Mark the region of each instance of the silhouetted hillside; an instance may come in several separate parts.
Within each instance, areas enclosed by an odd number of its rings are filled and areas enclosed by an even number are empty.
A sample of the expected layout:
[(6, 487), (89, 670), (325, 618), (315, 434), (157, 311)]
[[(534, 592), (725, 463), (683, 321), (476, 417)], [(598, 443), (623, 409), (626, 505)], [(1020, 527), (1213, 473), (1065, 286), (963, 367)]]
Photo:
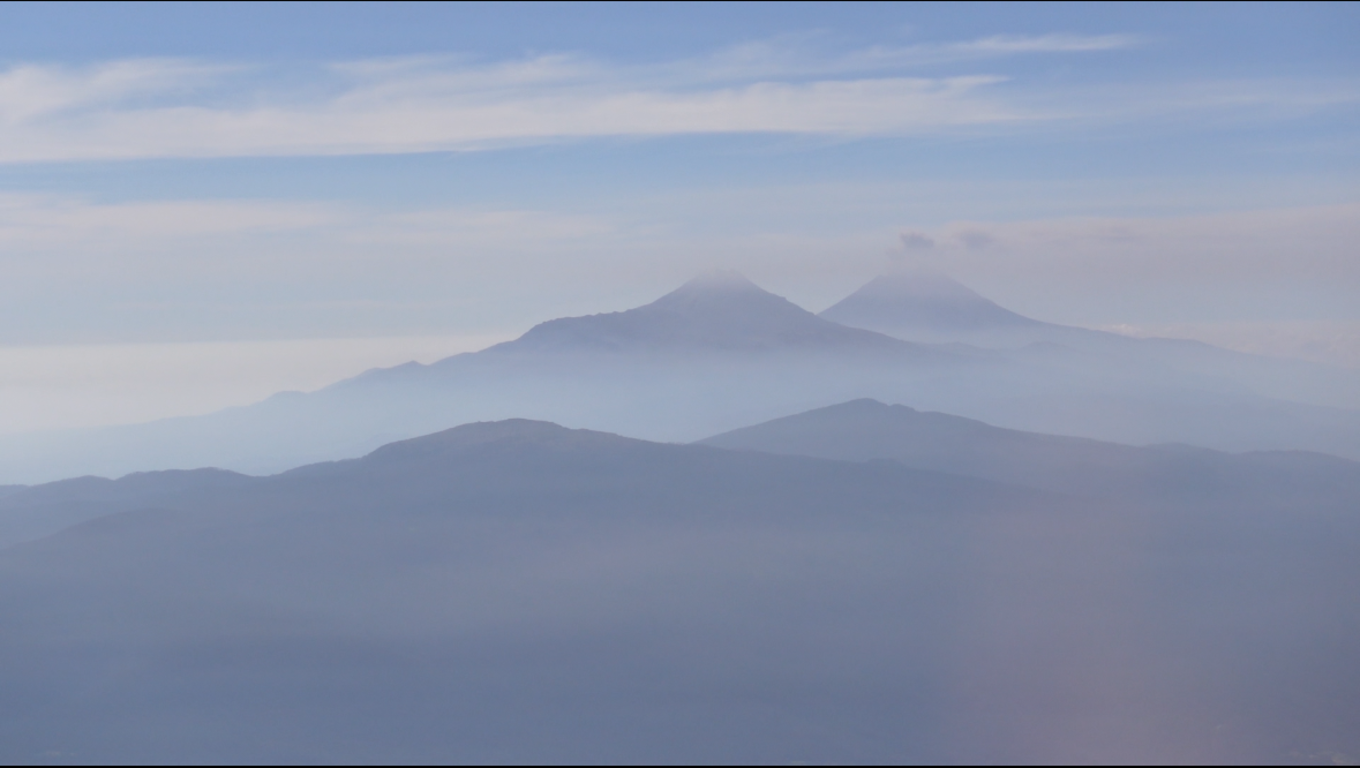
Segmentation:
[[(1351, 661), (1360, 619), (1356, 510), (1322, 510), (1270, 498), (1188, 512), (1107, 499), (1084, 499), (879, 461), (860, 463), (646, 442), (526, 420), (472, 425), (383, 447), (362, 458), (306, 467), (275, 476), (194, 488), (0, 552), (0, 762), (35, 762), (979, 762), (1285, 762), (1297, 755), (1359, 754), (1360, 673)], [(128, 484), (80, 482), (30, 491), (58, 495), (78, 487), (112, 493), (161, 482), (153, 475)]]
[(1136, 447), (1079, 438), (1048, 435), (999, 428), (974, 420), (863, 399), (774, 420), (705, 439), (700, 444), (724, 448), (857, 461), (891, 458), (908, 466), (1063, 492), (1135, 500), (1158, 500), (1192, 506), (1231, 504), (1265, 499), (1327, 507), (1360, 509), (1360, 463), (1321, 454), (1302, 452), (1256, 452), (1232, 454), (1180, 445)]
[(117, 512), (168, 503), (185, 494), (219, 491), (239, 487), (256, 479), (235, 473), (212, 469), (197, 469), (130, 474), (118, 480), (87, 476), (35, 486), (12, 486), (0, 490), (0, 547), (43, 537), (84, 521)]

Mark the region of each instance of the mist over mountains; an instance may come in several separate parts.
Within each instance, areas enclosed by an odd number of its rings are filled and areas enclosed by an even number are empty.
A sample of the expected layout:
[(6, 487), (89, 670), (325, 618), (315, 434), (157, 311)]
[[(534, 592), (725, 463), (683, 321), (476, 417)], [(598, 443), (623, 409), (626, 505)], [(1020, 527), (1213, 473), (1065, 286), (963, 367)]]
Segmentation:
[(916, 337), (934, 334), (951, 339), (959, 335), (1024, 329), (1033, 333), (1043, 329), (1055, 329), (1060, 327), (1030, 319), (1003, 308), (943, 274), (919, 271), (915, 272), (894, 272), (877, 277), (847, 297), (821, 313), (821, 317), (853, 327), (869, 328), (896, 335)]
[(882, 277), (818, 317), (730, 272), (699, 277), (651, 304), (628, 311), (547, 321), (511, 342), (433, 363), (374, 370), (310, 394), (284, 393), (252, 406), (134, 426), (0, 438), (0, 482), (38, 482), (85, 474), (116, 476), (136, 471), (211, 466), (248, 473), (271, 473), (304, 463), (352, 457), (394, 440), (474, 421), (526, 417), (663, 441), (686, 441), (821, 406), (866, 397), (974, 418), (1003, 427), (1137, 444), (1177, 442), (1230, 451), (1274, 449), (1311, 450), (1360, 458), (1360, 376), (1353, 372), (1229, 352), (1193, 342), (1132, 338), (1032, 321), (998, 307), (944, 277)]
[(1235, 387), (1266, 397), (1353, 409), (1360, 407), (1360, 374), (1317, 364), (1235, 352), (1196, 341), (1182, 339), (1136, 338), (1108, 332), (1038, 321), (1005, 309), (944, 274), (926, 271), (898, 271), (879, 276), (819, 315), (823, 318), (909, 340), (934, 343), (963, 343), (990, 349), (1028, 350), (1038, 354), (1058, 354), (1062, 349), (1078, 351), (1083, 364), (1113, 366), (1117, 374), (1139, 379), (1139, 371), (1149, 369), (1154, 382), (1160, 374), (1164, 384), (1193, 382), (1227, 394)]
[[(9, 446), (33, 467), (101, 467), (113, 475), (0, 488), (0, 762), (1191, 762), (1327, 762), (1360, 754), (1360, 677), (1352, 651), (1360, 626), (1360, 463), (1343, 457), (1359, 432), (1354, 411), (1260, 395), (1248, 375), (1294, 365), (1172, 342), (1127, 339), (1027, 320), (939, 279), (882, 282), (834, 312), (897, 310), (913, 324), (858, 328), (810, 313), (730, 272), (703, 277), (643, 308), (543, 323), (516, 340), (435, 363), (376, 370), (309, 395), (291, 394), (210, 416), (54, 436)], [(540, 416), (553, 413), (673, 442), (560, 426)], [(982, 346), (978, 332), (1040, 334)], [(1027, 420), (1076, 427), (1052, 433), (1014, 428)], [(1092, 434), (1193, 437), (1121, 443)], [(995, 424), (966, 415), (991, 409), (1010, 417)]]
[[(35, 487), (0, 500), (101, 503), (106, 514), (44, 538), (0, 549), (0, 703), (0, 760), (7, 762), (549, 762), (622, 761), (862, 762), (1319, 761), (1357, 753), (1358, 673), (1352, 662), (1357, 610), (1360, 464), (1310, 454), (1211, 455), (1223, 470), (1205, 481), (1226, 504), (1203, 504), (1194, 487), (1178, 487), (1145, 449), (1006, 432), (964, 420), (859, 401), (718, 437), (713, 441), (772, 439), (798, 451), (861, 434), (874, 461), (860, 462), (648, 442), (525, 420), (473, 424), (389, 445), (362, 457), (257, 478), (219, 473), (163, 473)], [(1024, 485), (996, 481), (1006, 439), (1021, 470), (1046, 462), (1026, 454), (1036, 446), (1083, 447), (1089, 462), (1068, 480), (1053, 470)], [(1079, 475), (1092, 464), (1144, 486), (1084, 485)], [(911, 461), (951, 465), (949, 473), (911, 468)], [(983, 461), (954, 463), (971, 446)]]
[(948, 473), (1085, 497), (1128, 499), (1144, 503), (1177, 505), (1198, 510), (1209, 506), (1250, 506), (1266, 499), (1317, 509), (1332, 508), (1341, 513), (1349, 505), (1360, 504), (1360, 464), (1323, 454), (1297, 451), (1262, 451), (1234, 454), (1182, 445), (1131, 446), (1082, 438), (1040, 434), (999, 428), (978, 421), (864, 399), (813, 410), (707, 438), (699, 443), (721, 448), (854, 461), (889, 459), (914, 468)]
[(1360, 765), (1360, 201), (1355, 150), (1360, 128), (1360, 4), (552, 3), (24, 3), (0, 5), (0, 709), (0, 765), (916, 765)]
[(814, 315), (787, 300), (763, 290), (736, 272), (719, 271), (702, 275), (646, 306), (620, 312), (554, 320), (539, 324), (518, 339), (490, 348), (500, 353), (561, 353), (602, 351), (618, 353), (647, 354), (660, 351), (675, 352), (785, 353), (796, 350), (813, 350), (837, 352), (876, 351), (886, 354), (902, 354), (920, 350), (878, 333), (844, 325)]

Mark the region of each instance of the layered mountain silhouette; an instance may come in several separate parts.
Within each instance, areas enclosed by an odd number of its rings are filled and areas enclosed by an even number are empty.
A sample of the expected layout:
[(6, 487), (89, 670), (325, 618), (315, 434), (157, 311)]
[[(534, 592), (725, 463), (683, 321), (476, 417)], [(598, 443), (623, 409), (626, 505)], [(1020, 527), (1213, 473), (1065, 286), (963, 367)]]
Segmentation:
[[(1360, 623), (1357, 519), (1353, 499), (1323, 507), (1287, 486), (1274, 496), (1238, 492), (1232, 505), (1180, 507), (1119, 491), (1100, 496), (1071, 494), (904, 466), (932, 442), (945, 465), (973, 446), (991, 455), (1073, 444), (1032, 435), (1000, 435), (985, 426), (858, 401), (755, 430), (785, 444), (859, 435), (899, 460), (855, 462), (648, 442), (528, 420), (472, 424), (383, 447), (365, 456), (254, 478), (209, 473), (161, 474), (24, 489), (16, 494), (104, 504), (112, 512), (44, 538), (0, 549), (0, 702), (0, 761), (161, 762), (950, 762), (1281, 762), (1299, 754), (1356, 755), (1360, 678), (1351, 658)], [(1085, 445), (1087, 455), (1137, 463), (1138, 449)], [(1223, 490), (1245, 478), (1221, 477)]]
[(1178, 442), (1222, 450), (1303, 449), (1360, 459), (1360, 412), (1340, 404), (1360, 397), (1360, 380), (1314, 366), (1242, 355), (1192, 342), (1135, 339), (1026, 320), (942, 278), (880, 279), (824, 315), (863, 322), (865, 307), (935, 329), (931, 338), (890, 335), (818, 317), (730, 272), (698, 278), (648, 305), (621, 312), (544, 322), (514, 341), (433, 363), (374, 370), (310, 394), (285, 393), (254, 405), (209, 415), (106, 429), (0, 437), (0, 483), (30, 483), (80, 475), (120, 476), (130, 472), (210, 466), (258, 475), (312, 462), (357, 456), (381, 444), (469, 422), (524, 417), (658, 440), (686, 442), (787, 414), (865, 397), (973, 418), (1009, 428), (1135, 444)]
[(1118, 350), (1122, 352), (1156, 350), (1164, 354), (1170, 349), (1188, 350), (1202, 354), (1215, 348), (1197, 342), (1167, 339), (1140, 339), (1107, 332), (1045, 322), (1024, 316), (1003, 307), (944, 274), (928, 271), (898, 271), (879, 276), (820, 314), (823, 318), (852, 327), (874, 330), (897, 338), (936, 343), (963, 342), (986, 347), (1015, 348), (1033, 344), (1062, 345), (1090, 351)]
[(598, 351), (650, 353), (660, 350), (724, 351), (754, 353), (788, 350), (857, 350), (906, 351), (909, 345), (883, 335), (823, 319), (759, 287), (735, 271), (717, 271), (698, 277), (650, 304), (622, 312), (559, 319), (541, 323), (516, 340), (491, 348), (498, 352), (543, 352)]
[(86, 521), (120, 512), (161, 505), (187, 494), (204, 494), (242, 487), (257, 480), (251, 477), (218, 469), (172, 470), (131, 474), (116, 480), (89, 476), (70, 479), (34, 486), (6, 486), (0, 490), (0, 548), (44, 537)]
[(918, 334), (971, 332), (1021, 328), (1032, 329), (1048, 325), (1007, 310), (947, 276), (930, 272), (895, 272), (879, 276), (820, 314), (823, 318), (854, 327), (879, 329), (886, 333)]
[[(857, 462), (891, 460), (907, 467), (1081, 497), (1174, 503), (1192, 507), (1272, 500), (1313, 509), (1360, 507), (1360, 463), (1323, 454), (1300, 451), (1257, 451), (1235, 454), (1183, 445), (1136, 446), (1001, 428), (972, 419), (860, 399), (733, 430), (694, 443), (722, 449)], [(116, 480), (88, 476), (32, 486), (5, 486), (0, 497), (0, 548), (48, 536), (89, 520), (135, 509), (175, 506), (179, 502), (252, 487), (269, 480), (213, 468), (134, 473)], [(490, 444), (550, 445), (563, 450), (625, 440), (604, 433), (564, 429), (544, 422), (517, 419), (500, 422), (477, 423), (381, 447), (359, 462), (374, 466)], [(356, 459), (312, 465), (284, 474), (317, 476), (355, 466)]]
[(705, 439), (700, 444), (723, 448), (856, 461), (890, 459), (912, 467), (1085, 496), (1167, 502), (1186, 505), (1237, 505), (1262, 499), (1287, 499), (1314, 512), (1327, 508), (1360, 507), (1360, 463), (1309, 452), (1254, 452), (1233, 454), (1181, 445), (1135, 446), (998, 428), (976, 420), (862, 399), (786, 417)]

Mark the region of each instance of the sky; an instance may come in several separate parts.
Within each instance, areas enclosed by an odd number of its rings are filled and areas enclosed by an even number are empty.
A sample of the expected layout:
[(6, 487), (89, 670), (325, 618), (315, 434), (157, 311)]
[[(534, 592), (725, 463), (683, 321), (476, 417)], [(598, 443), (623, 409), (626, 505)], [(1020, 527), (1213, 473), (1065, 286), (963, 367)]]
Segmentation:
[(1040, 319), (1132, 333), (1191, 337), (1242, 349), (1360, 367), (1360, 7), (1355, 4), (551, 4), (44, 4), (0, 3), (0, 432), (136, 421), (251, 402), (277, 390), (312, 389), (369, 367), (477, 349), (554, 317), (624, 309), (650, 301), (701, 271), (728, 267), (816, 312), (885, 270), (924, 267), (947, 272), (1009, 308)]

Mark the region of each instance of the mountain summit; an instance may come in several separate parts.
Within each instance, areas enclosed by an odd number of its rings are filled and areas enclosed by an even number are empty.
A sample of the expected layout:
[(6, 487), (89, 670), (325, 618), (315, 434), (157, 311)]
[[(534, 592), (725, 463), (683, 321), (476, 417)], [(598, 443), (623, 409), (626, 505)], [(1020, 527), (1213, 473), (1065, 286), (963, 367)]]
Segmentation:
[(876, 329), (888, 333), (907, 331), (941, 332), (946, 331), (970, 331), (1039, 326), (1044, 324), (1005, 309), (945, 275), (929, 272), (883, 274), (819, 315), (823, 318), (855, 327)]
[[(1360, 412), (1289, 401), (1291, 393), (1310, 388), (1321, 396), (1355, 399), (1354, 377), (1325, 377), (1186, 341), (1134, 339), (1098, 331), (1027, 321), (949, 282), (907, 280), (907, 291), (884, 291), (910, 305), (944, 308), (934, 318), (970, 307), (996, 325), (977, 331), (910, 332), (842, 326), (838, 310), (820, 318), (732, 272), (700, 276), (647, 305), (627, 311), (555, 320), (538, 325), (515, 341), (433, 362), (375, 369), (312, 393), (279, 395), (254, 405), (194, 417), (68, 433), (0, 437), (0, 482), (39, 482), (86, 474), (121, 475), (136, 471), (212, 466), (248, 473), (277, 472), (292, 466), (359, 455), (380, 445), (468, 422), (529, 418), (665, 441), (691, 441), (812, 407), (867, 397), (989, 421), (1000, 426), (1129, 443), (1179, 442), (1229, 450), (1306, 449), (1360, 458)], [(871, 296), (896, 281), (882, 279), (859, 294)]]
[(734, 271), (717, 271), (697, 277), (646, 306), (620, 312), (557, 319), (539, 324), (518, 339), (499, 346), (501, 351), (635, 351), (678, 349), (729, 351), (772, 351), (784, 348), (902, 348), (904, 343), (872, 331), (847, 327), (804, 310), (786, 299), (766, 291)]

